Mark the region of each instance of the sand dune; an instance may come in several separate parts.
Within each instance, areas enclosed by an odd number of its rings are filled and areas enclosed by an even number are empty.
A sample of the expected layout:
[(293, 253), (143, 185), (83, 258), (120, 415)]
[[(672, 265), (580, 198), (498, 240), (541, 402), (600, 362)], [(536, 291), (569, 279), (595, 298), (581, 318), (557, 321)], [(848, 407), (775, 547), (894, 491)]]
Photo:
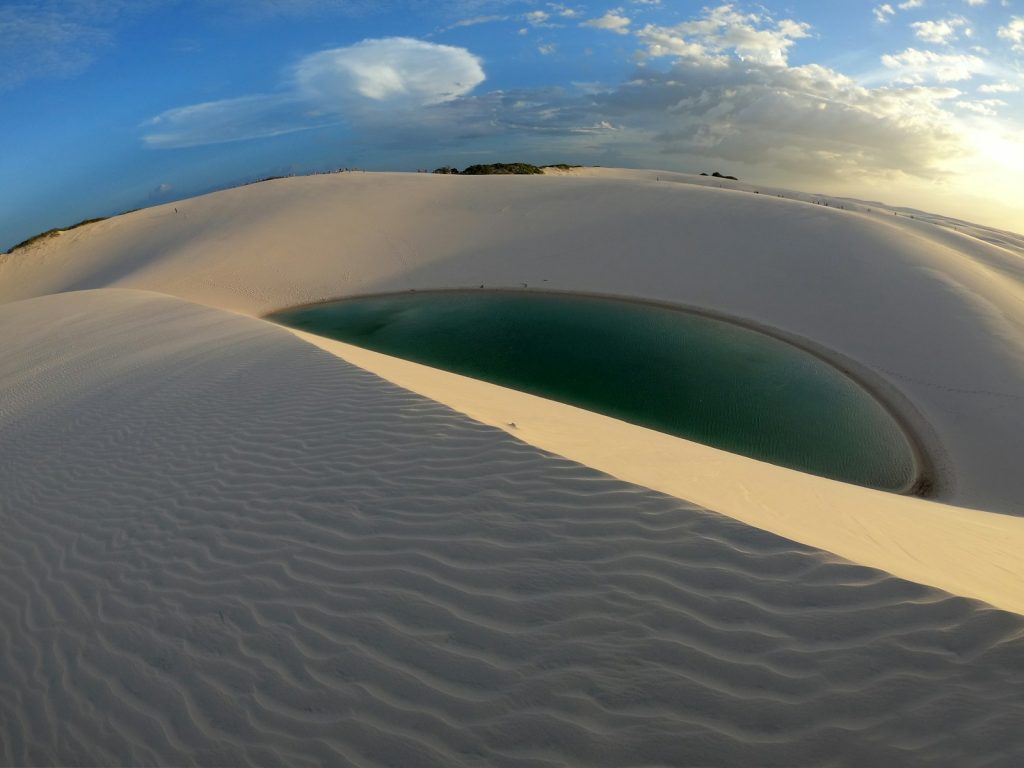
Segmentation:
[[(1024, 761), (1024, 679), (1024, 475), (1018, 470), (1024, 429), (1024, 239), (1017, 235), (883, 206), (654, 171), (584, 169), (563, 177), (453, 178), (411, 174), (343, 174), (268, 182), (116, 217), (0, 257), (0, 512), (0, 744), (7, 764), (682, 765), (1016, 765)], [(253, 317), (286, 306), (338, 296), (409, 289), (524, 286), (684, 304), (769, 327), (853, 369), (906, 417), (935, 463), (937, 483), (932, 500), (892, 496), (784, 470), (506, 390), (289, 332)]]
[(0, 742), (6, 764), (645, 765), (1017, 765), (1023, 758), (1024, 618), (843, 561), (549, 454), (368, 374), (266, 323), (148, 293), (106, 290), (46, 297), (0, 307), (0, 325), (9, 339), (0, 366), (0, 384), (9, 395), (1, 415), (4, 537), (0, 541)]
[(116, 286), (147, 289), (249, 314), (331, 297), (397, 290), (449, 287), (534, 287), (619, 295), (697, 307), (764, 324), (831, 351), (905, 398), (940, 467), (939, 499), (964, 506), (1009, 513), (1021, 512), (1024, 481), (1017, 464), (1024, 413), (1024, 283), (1010, 274), (1010, 265), (1024, 263), (1024, 248), (1013, 250), (926, 223), (880, 213), (863, 214), (762, 194), (650, 180), (654, 173), (598, 170), (599, 177), (447, 177), (419, 174), (345, 174), (276, 180), (138, 212), (82, 228), (3, 258), (0, 268), (0, 301), (65, 291)]

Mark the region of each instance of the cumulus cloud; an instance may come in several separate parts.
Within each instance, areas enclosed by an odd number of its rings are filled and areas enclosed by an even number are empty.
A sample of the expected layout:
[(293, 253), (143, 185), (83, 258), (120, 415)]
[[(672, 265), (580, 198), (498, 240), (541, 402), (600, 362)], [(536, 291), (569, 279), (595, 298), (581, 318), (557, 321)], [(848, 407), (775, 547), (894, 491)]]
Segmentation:
[(634, 33), (648, 56), (674, 59), (666, 72), (643, 66), (625, 83), (611, 88), (591, 84), (572, 93), (558, 89), (497, 92), (464, 98), (445, 106), (448, 119), (459, 124), (463, 136), (544, 134), (548, 147), (560, 136), (583, 147), (659, 163), (657, 155), (673, 155), (676, 163), (712, 158), (730, 162), (773, 167), (785, 174), (848, 180), (858, 177), (912, 176), (932, 180), (946, 174), (947, 161), (970, 152), (970, 140), (957, 115), (995, 109), (998, 104), (965, 100), (960, 90), (943, 85), (981, 68), (981, 60), (911, 50), (891, 56), (894, 70), (910, 84), (870, 88), (824, 66), (789, 66), (786, 56), (796, 41), (809, 35), (809, 26), (789, 19), (776, 20), (762, 12), (738, 12), (731, 4), (703, 10), (697, 18), (670, 26), (647, 25)]
[(575, 93), (560, 90), (497, 92), (469, 97), (444, 106), (448, 120), (459, 124), (462, 137), (543, 134), (546, 146), (556, 146), (560, 135), (574, 150), (612, 153), (656, 164), (671, 155), (673, 164), (718, 160), (770, 168), (790, 177), (849, 179), (908, 176), (932, 180), (943, 177), (945, 161), (966, 154), (968, 145), (951, 108), (962, 95), (956, 88), (923, 86), (867, 88), (831, 69), (815, 65), (785, 67), (730, 59), (722, 64), (681, 56), (664, 73), (643, 67), (627, 82), (613, 88), (591, 88)]
[(885, 67), (894, 71), (896, 82), (905, 83), (920, 83), (930, 80), (945, 82), (961, 81), (970, 79), (976, 74), (986, 70), (985, 62), (979, 57), (968, 54), (944, 54), (931, 51), (909, 48), (900, 53), (883, 55), (882, 62)]
[(1024, 17), (1018, 17), (1016, 16), (1011, 18), (1010, 22), (1006, 25), (999, 28), (997, 32), (998, 37), (1010, 41), (1013, 51), (1024, 51)]
[(646, 45), (648, 55), (654, 57), (669, 56), (705, 59), (718, 65), (724, 65), (732, 55), (744, 61), (781, 66), (786, 65), (789, 48), (799, 39), (809, 36), (809, 25), (789, 19), (776, 21), (764, 13), (743, 13), (736, 11), (732, 5), (728, 4), (713, 8), (704, 9), (704, 17), (670, 26), (646, 25), (639, 33), (639, 37)]
[(944, 103), (960, 94), (956, 89), (923, 87), (866, 89), (832, 70), (815, 65), (787, 68), (763, 65), (753, 67), (734, 60), (713, 69), (693, 61), (681, 60), (666, 74), (648, 74), (603, 97), (606, 118), (628, 125), (640, 114), (647, 116), (651, 139), (666, 152), (709, 156), (737, 162), (771, 165), (786, 172), (823, 176), (857, 175), (898, 172), (930, 177), (938, 174), (936, 160), (958, 152), (959, 136), (951, 130)]
[(306, 57), (290, 70), (287, 87), (280, 92), (214, 101), (170, 109), (145, 122), (145, 145), (155, 148), (177, 148), (273, 136), (341, 122), (372, 121), (376, 116), (442, 104), (467, 94), (486, 78), (479, 60), (465, 49), (429, 43), (409, 38), (370, 39), (347, 47), (322, 51)]
[(622, 9), (618, 8), (607, 12), (601, 17), (582, 22), (581, 26), (591, 27), (606, 30), (620, 34), (628, 34), (631, 19), (622, 15)]
[(912, 27), (916, 36), (923, 41), (938, 44), (947, 44), (954, 40), (958, 37), (958, 30), (967, 26), (967, 19), (957, 16), (942, 20), (929, 20), (911, 23)]

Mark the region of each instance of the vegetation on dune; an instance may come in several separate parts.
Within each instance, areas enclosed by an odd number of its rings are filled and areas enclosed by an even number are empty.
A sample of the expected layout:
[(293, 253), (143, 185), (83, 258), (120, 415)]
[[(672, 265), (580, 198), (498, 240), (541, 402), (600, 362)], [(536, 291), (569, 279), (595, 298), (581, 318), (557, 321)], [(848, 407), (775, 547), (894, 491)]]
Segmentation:
[(86, 219), (66, 227), (51, 229), (33, 236), (11, 247), (6, 253), (10, 254), (17, 250), (22, 249), (35, 243), (56, 236), (65, 231), (67, 231), (93, 223), (105, 220), (107, 217), (94, 218)]
[[(724, 175), (716, 171), (710, 175), (710, 176), (717, 178), (733, 180), (738, 180), (738, 178), (734, 176), (728, 175)], [(699, 173), (702, 176), (709, 176), (706, 172)]]
[(471, 175), (527, 175), (544, 174), (544, 168), (554, 168), (565, 170), (582, 167), (578, 165), (558, 164), (539, 166), (527, 163), (494, 163), (490, 164), (478, 164), (469, 166), (460, 172), (457, 168), (450, 166), (443, 166), (434, 170), (434, 174)]
[(543, 170), (537, 166), (526, 163), (495, 163), (493, 164), (486, 164), (472, 165), (466, 168), (462, 171), (462, 175), (524, 175), (543, 174)]

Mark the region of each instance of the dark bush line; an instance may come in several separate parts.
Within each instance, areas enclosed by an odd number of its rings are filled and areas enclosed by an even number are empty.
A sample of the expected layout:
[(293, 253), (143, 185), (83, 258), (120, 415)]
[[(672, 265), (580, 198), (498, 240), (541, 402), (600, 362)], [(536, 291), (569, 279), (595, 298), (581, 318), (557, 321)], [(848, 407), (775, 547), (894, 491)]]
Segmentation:
[[(734, 176), (728, 175), (724, 175), (716, 171), (709, 175), (716, 178), (734, 180), (738, 180), (738, 178)], [(709, 174), (703, 172), (699, 175), (704, 176), (708, 176)]]
[(464, 175), (527, 175), (544, 174), (544, 168), (556, 168), (564, 170), (582, 167), (578, 165), (560, 164), (538, 166), (526, 163), (495, 163), (491, 164), (478, 164), (469, 166), (460, 172), (456, 167), (446, 166), (435, 169), (432, 173), (439, 174)]

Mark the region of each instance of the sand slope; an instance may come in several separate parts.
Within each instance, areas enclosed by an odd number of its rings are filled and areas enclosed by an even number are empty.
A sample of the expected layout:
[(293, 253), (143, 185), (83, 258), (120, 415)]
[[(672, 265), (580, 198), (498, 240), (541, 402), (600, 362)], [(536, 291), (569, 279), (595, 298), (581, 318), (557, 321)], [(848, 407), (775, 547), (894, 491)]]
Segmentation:
[(1024, 761), (1024, 619), (843, 561), (548, 454), (357, 369), (265, 323), (139, 291), (98, 291), (41, 298), (0, 307), (5, 346), (0, 361), (0, 521), (0, 753), (7, 764), (293, 764), (459, 766), (667, 765), (1014, 766)]
[[(1024, 476), (1019, 470), (1024, 417), (1024, 246), (1009, 235), (977, 230), (979, 237), (876, 209), (869, 214), (725, 188), (659, 181), (655, 172), (588, 169), (579, 177), (447, 177), (418, 174), (345, 174), (276, 180), (138, 212), (82, 228), (0, 259), (0, 301), (71, 290), (112, 286), (144, 288), (251, 314), (323, 298), (379, 291), (451, 287), (533, 287), (615, 294), (699, 307), (758, 322), (831, 350), (904, 397), (932, 443), (941, 478), (939, 498), (954, 504), (1014, 514), (1022, 511)], [(664, 175), (664, 179), (711, 184), (707, 178)]]

